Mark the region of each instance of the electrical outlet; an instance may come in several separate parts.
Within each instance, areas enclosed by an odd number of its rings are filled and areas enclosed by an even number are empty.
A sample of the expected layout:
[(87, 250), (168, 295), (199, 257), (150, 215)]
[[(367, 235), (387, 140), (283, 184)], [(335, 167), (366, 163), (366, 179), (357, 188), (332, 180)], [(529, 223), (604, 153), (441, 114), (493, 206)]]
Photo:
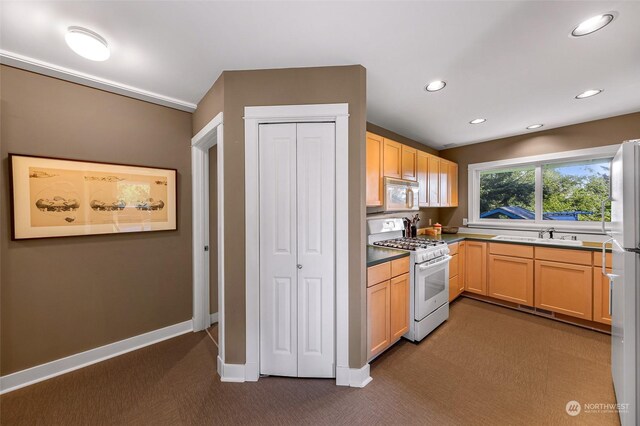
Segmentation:
[(429, 226), (432, 226), (432, 220), (433, 219), (429, 218)]
[(466, 226), (468, 224), (468, 220), (467, 218), (463, 218), (462, 224), (464, 225), (462, 226)]

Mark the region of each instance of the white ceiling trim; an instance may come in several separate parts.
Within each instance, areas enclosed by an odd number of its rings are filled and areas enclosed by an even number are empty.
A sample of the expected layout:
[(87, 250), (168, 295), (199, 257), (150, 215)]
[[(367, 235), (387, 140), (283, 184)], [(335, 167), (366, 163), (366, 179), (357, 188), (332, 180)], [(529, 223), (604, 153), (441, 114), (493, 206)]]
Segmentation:
[(195, 111), (197, 106), (192, 103), (151, 92), (141, 89), (70, 69), (4, 50), (0, 49), (0, 63), (6, 65), (30, 71), (98, 89), (168, 107), (184, 111), (191, 112)]

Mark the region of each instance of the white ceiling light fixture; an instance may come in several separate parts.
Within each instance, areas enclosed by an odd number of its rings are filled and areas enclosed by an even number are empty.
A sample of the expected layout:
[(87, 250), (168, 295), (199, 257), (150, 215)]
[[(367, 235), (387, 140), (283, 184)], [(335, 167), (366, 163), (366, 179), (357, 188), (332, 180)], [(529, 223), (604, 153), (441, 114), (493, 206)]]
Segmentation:
[(469, 123), (472, 124), (480, 124), (486, 122), (486, 119), (484, 118), (477, 118), (475, 119), (470, 121)]
[(434, 92), (438, 91), (442, 89), (446, 86), (446, 82), (444, 81), (438, 80), (436, 81), (430, 82), (425, 88), (426, 91), (430, 92)]
[(77, 54), (87, 59), (94, 61), (106, 61), (110, 56), (110, 50), (107, 41), (100, 35), (88, 29), (76, 26), (69, 27), (65, 36), (65, 40), (68, 46)]
[(579, 94), (574, 98), (579, 99), (583, 99), (588, 98), (594, 96), (603, 92), (603, 89), (589, 89)]
[(529, 130), (537, 129), (543, 127), (543, 124), (534, 124), (532, 125), (531, 125), (527, 127), (525, 128)]
[(586, 20), (581, 23), (571, 32), (571, 36), (578, 37), (590, 34), (603, 28), (613, 21), (614, 15), (610, 13), (599, 15), (590, 18)]

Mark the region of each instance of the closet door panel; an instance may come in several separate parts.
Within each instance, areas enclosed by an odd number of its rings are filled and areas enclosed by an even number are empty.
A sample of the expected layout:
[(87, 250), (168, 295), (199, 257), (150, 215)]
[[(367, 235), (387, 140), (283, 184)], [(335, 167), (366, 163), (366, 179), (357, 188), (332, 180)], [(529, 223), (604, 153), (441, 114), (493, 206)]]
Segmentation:
[(297, 125), (297, 207), (298, 273), (299, 288), (298, 295), (298, 377), (334, 377), (334, 308), (335, 216), (335, 125), (331, 123), (306, 123)]
[(290, 376), (297, 376), (298, 372), (297, 354), (298, 350), (298, 292), (297, 247), (296, 210), (297, 206), (296, 173), (296, 124), (267, 124), (259, 127), (260, 248), (260, 370), (262, 374)]

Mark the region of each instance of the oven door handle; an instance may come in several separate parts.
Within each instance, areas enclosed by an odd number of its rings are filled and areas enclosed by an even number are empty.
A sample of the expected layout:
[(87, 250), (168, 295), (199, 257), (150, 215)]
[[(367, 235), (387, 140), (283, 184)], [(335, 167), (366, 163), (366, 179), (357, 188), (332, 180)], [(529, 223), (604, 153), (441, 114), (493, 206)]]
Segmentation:
[(449, 261), (452, 257), (448, 255), (446, 255), (443, 260), (433, 263), (425, 265), (418, 265), (419, 272), (420, 271), (424, 271), (434, 267), (442, 265), (449, 262)]

